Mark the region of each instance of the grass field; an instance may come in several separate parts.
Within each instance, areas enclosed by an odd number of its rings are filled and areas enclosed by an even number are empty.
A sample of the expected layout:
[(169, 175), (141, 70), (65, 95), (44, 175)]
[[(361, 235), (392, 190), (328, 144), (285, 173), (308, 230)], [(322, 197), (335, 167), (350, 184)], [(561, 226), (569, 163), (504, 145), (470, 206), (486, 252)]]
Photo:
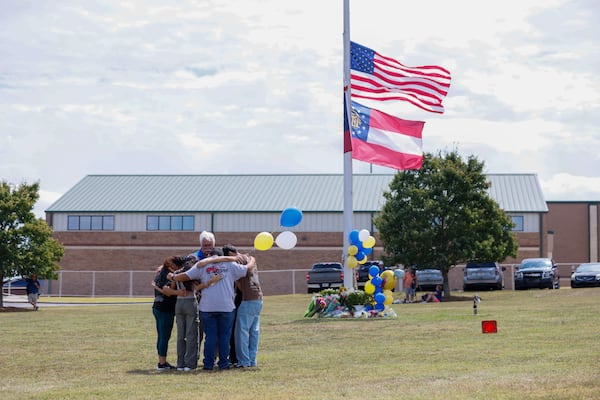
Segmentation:
[[(156, 372), (156, 336), (150, 304), (104, 304), (92, 306), (41, 306), (38, 312), (0, 313), (0, 391), (3, 399), (249, 399), (595, 399), (600, 398), (600, 289), (564, 289), (557, 290), (482, 292), (477, 316), (473, 314), (472, 301), (456, 301), (438, 304), (400, 304), (392, 306), (398, 315), (396, 319), (303, 319), (311, 295), (270, 296), (265, 299), (261, 323), (261, 339), (257, 369), (216, 372)], [(481, 320), (497, 320), (498, 333), (482, 334)], [(169, 350), (169, 361), (175, 362), (175, 328)]]

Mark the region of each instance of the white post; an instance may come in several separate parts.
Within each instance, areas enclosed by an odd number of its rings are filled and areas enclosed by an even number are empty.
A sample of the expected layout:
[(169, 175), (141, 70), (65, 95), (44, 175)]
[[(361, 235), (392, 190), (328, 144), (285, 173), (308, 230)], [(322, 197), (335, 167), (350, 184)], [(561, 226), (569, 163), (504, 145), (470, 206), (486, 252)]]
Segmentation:
[[(344, 286), (347, 288), (354, 288), (353, 269), (349, 268), (347, 261), (347, 250), (350, 244), (349, 235), (352, 229), (353, 217), (352, 190), (352, 153), (349, 151), (344, 153), (344, 206), (343, 213), (344, 227), (342, 257), (342, 263), (344, 266)], [(348, 129), (351, 130), (350, 123), (351, 98), (350, 91), (350, 41), (349, 0), (343, 0), (343, 47), (344, 51), (343, 60), (343, 81), (344, 97), (346, 106), (344, 109), (345, 117), (348, 123)], [(351, 139), (345, 137), (346, 133), (344, 131), (344, 141)]]

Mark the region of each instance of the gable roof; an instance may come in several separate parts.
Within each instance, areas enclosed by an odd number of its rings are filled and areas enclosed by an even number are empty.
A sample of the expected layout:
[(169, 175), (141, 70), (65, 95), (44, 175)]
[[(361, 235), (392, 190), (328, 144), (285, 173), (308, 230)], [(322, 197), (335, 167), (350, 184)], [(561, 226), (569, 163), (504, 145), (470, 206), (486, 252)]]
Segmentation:
[[(293, 174), (287, 175), (87, 175), (47, 209), (46, 213), (67, 212), (278, 212), (292, 205), (306, 212), (343, 212), (344, 176), (340, 174)], [(488, 178), (492, 184), (490, 194), (505, 211), (536, 212), (547, 212), (547, 207), (536, 174), (509, 174), (499, 175), (489, 174)], [(394, 174), (353, 174), (353, 212), (378, 212), (384, 203), (383, 192), (388, 190)]]

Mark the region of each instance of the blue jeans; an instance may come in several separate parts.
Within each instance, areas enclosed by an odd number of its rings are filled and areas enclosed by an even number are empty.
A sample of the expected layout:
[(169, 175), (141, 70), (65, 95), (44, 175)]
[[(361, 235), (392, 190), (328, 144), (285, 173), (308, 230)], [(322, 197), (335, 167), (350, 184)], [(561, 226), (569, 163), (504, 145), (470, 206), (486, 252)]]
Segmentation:
[(251, 300), (249, 301), (243, 301), (237, 311), (237, 317), (234, 334), (235, 336), (236, 356), (239, 364), (244, 367), (257, 366), (256, 357), (257, 356), (260, 328), (260, 315), (262, 308), (263, 300)]
[(172, 330), (174, 323), (174, 319), (175, 315), (170, 313), (158, 310), (155, 308), (153, 308), (153, 314), (155, 318), (156, 322), (157, 338), (157, 348), (158, 356), (165, 357), (167, 356), (168, 345), (171, 335)]
[(204, 360), (203, 358), (204, 369), (214, 369), (215, 349), (218, 343), (218, 350), (219, 356), (218, 365), (219, 369), (225, 369), (229, 367), (230, 363), (229, 358), (230, 346), (230, 342), (235, 313), (233, 312), (201, 312), (201, 319), (205, 335), (204, 342)]

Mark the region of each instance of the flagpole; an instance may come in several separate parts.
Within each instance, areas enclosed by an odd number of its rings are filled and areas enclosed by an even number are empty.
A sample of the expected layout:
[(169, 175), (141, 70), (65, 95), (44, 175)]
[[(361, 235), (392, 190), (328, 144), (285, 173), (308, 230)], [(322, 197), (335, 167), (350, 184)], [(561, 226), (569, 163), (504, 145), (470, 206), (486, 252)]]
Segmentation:
[(349, 126), (348, 132), (344, 131), (344, 181), (344, 200), (343, 219), (344, 227), (343, 238), (342, 261), (344, 268), (344, 286), (347, 288), (354, 288), (354, 271), (348, 266), (347, 259), (347, 250), (350, 244), (349, 234), (352, 230), (353, 216), (352, 187), (352, 151), (346, 151), (346, 147), (350, 145), (350, 137), (346, 137), (351, 130), (351, 122), (350, 113), (351, 107), (350, 82), (350, 29), (349, 6), (349, 0), (343, 0), (343, 82), (345, 105), (344, 110)]

